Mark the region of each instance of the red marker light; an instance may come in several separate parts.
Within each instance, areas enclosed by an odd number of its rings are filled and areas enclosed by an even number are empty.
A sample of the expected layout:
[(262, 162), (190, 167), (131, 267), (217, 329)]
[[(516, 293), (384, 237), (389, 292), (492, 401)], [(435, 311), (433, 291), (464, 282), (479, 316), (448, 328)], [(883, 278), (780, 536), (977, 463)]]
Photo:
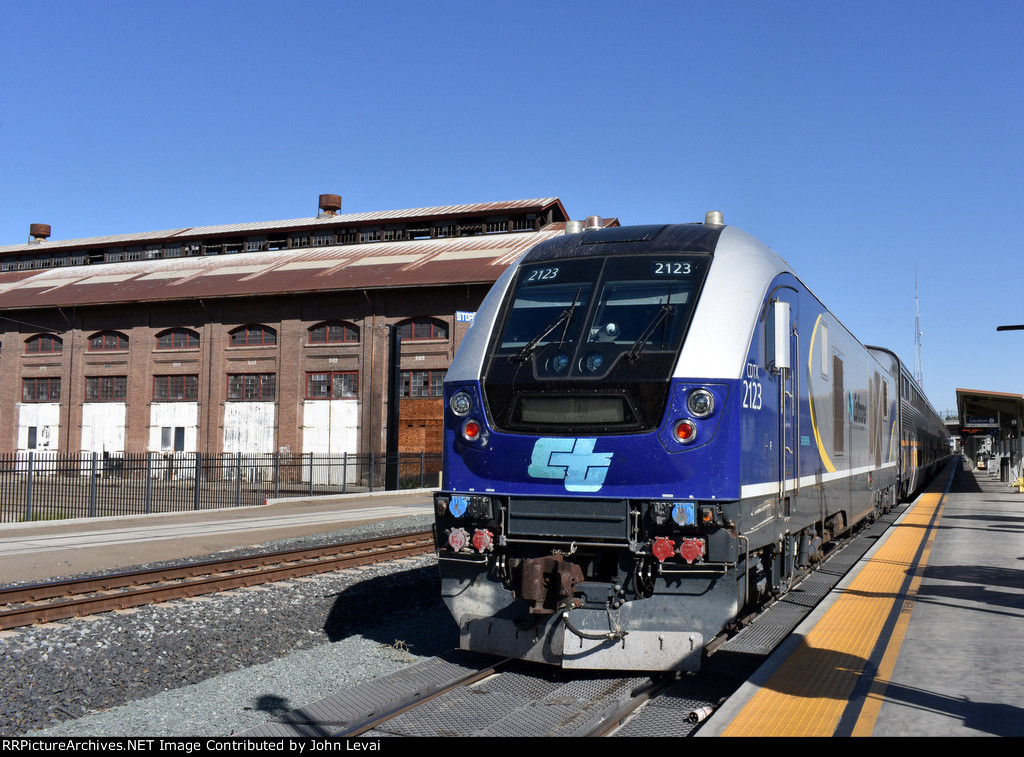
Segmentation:
[(480, 423), (474, 419), (469, 419), (463, 424), (462, 431), (462, 435), (466, 441), (473, 442), (479, 438), (482, 428)]
[(676, 423), (673, 432), (677, 441), (684, 444), (692, 442), (696, 437), (696, 428), (692, 421), (684, 419)]

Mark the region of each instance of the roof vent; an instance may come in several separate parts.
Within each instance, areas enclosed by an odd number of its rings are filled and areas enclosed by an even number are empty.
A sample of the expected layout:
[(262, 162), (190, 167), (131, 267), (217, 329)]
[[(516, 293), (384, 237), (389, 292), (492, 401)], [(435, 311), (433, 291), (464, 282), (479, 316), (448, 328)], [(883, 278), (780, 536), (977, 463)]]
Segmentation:
[(43, 242), (51, 235), (51, 226), (47, 224), (35, 223), (30, 224), (30, 238), (29, 243), (36, 244)]
[(582, 221), (574, 220), (567, 220), (565, 227), (565, 234), (575, 234), (583, 232), (584, 228), (584, 225)]
[(724, 226), (724, 221), (723, 214), (719, 211), (714, 210), (706, 212), (704, 225), (711, 226)]
[(588, 231), (603, 228), (603, 220), (601, 216), (596, 215), (592, 215), (587, 217), (584, 223), (585, 229)]
[(318, 217), (327, 217), (334, 216), (340, 211), (342, 204), (342, 200), (341, 196), (333, 194), (321, 194), (319, 197), (319, 208), (321, 212)]

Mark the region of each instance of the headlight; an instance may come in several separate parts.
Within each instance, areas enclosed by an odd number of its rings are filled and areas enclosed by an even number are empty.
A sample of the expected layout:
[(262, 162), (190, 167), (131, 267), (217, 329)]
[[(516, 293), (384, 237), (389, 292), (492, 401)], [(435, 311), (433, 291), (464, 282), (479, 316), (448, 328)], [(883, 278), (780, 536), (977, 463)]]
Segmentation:
[(582, 358), (580, 364), (582, 369), (587, 373), (595, 373), (603, 367), (604, 361), (604, 357), (600, 352), (592, 351)]
[(550, 369), (555, 373), (560, 373), (564, 372), (569, 363), (570, 358), (566, 353), (559, 352), (550, 359)]
[(472, 408), (472, 398), (466, 391), (458, 391), (450, 399), (449, 405), (451, 410), (456, 416), (463, 417), (467, 415)]
[(687, 408), (696, 418), (705, 418), (713, 412), (715, 405), (713, 394), (703, 389), (697, 389), (690, 393), (687, 402)]

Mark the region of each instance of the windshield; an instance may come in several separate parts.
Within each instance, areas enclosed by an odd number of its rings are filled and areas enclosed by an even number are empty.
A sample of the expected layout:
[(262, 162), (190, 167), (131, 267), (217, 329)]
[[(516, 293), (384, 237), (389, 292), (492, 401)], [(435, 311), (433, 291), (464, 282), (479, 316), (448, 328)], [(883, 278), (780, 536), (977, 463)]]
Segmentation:
[(609, 375), (618, 364), (642, 361), (648, 353), (677, 353), (691, 312), (694, 293), (702, 280), (707, 261), (693, 254), (574, 259), (524, 267), (518, 274), (517, 285), (494, 355), (507, 355), (512, 361), (531, 361), (535, 378), (601, 378)]
[(711, 257), (700, 253), (629, 253), (567, 258), (526, 264), (518, 271), (501, 315), (485, 368), (484, 383), (490, 413), (498, 428), (533, 433), (621, 433), (655, 427), (663, 414), (670, 381)]
[(527, 269), (521, 274), (519, 288), (513, 301), (499, 347), (500, 351), (541, 347), (554, 341), (564, 345), (574, 343), (579, 337), (581, 320), (578, 314), (586, 312), (592, 283), (584, 280), (569, 266), (544, 266)]
[(672, 341), (682, 324), (678, 316), (689, 299), (691, 289), (682, 287), (676, 282), (671, 280), (664, 284), (660, 282), (636, 281), (622, 281), (610, 282), (605, 285), (589, 336), (590, 342), (613, 342), (619, 344), (635, 344), (646, 336), (645, 341), (654, 340), (662, 348)]

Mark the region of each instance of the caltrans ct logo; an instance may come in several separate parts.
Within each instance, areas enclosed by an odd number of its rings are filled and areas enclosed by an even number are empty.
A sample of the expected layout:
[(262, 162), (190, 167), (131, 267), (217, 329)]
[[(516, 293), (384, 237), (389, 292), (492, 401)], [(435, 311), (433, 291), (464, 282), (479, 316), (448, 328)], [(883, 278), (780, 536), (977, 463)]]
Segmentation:
[(594, 448), (597, 440), (592, 438), (539, 438), (535, 444), (528, 473), (531, 477), (562, 480), (567, 490), (573, 492), (595, 492), (600, 490), (604, 484), (613, 454), (609, 452), (594, 453)]

